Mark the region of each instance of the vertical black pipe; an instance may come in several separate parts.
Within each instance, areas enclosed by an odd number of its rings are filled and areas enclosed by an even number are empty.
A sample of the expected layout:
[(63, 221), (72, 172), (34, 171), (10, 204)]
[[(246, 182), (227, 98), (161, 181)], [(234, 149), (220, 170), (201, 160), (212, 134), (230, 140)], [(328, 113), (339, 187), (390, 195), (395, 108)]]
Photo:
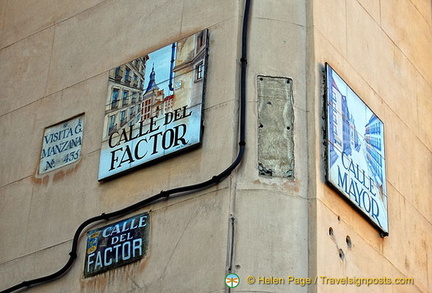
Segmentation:
[(173, 84), (173, 72), (175, 59), (175, 50), (176, 46), (174, 42), (172, 45), (171, 56), (170, 72), (169, 79), (169, 89), (172, 93), (174, 91)]

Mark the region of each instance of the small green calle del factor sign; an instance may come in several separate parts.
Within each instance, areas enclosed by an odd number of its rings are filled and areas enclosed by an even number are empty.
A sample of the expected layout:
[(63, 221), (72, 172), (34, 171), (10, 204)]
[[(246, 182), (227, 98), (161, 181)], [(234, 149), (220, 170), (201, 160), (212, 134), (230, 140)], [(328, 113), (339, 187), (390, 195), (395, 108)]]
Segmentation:
[(149, 224), (149, 215), (147, 212), (137, 216), (102, 227), (88, 232), (87, 237), (87, 245), (84, 274), (85, 277), (90, 277), (107, 271), (136, 261), (142, 258), (145, 254), (148, 246)]

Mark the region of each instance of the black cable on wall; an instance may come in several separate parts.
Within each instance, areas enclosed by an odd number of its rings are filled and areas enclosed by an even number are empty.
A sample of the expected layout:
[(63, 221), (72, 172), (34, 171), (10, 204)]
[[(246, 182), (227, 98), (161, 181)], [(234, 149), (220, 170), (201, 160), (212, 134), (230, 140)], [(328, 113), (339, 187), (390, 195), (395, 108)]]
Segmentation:
[(68, 272), (77, 257), (78, 242), (81, 234), (87, 226), (102, 220), (107, 221), (121, 217), (148, 206), (163, 198), (167, 198), (172, 195), (196, 191), (211, 187), (219, 183), (231, 174), (231, 173), (241, 162), (245, 151), (246, 103), (246, 77), (247, 55), (247, 40), (249, 15), (251, 0), (245, 0), (245, 4), (242, 31), (242, 46), (240, 62), (241, 63), (240, 90), (240, 97), (239, 106), (240, 110), (239, 117), (239, 148), (237, 156), (230, 166), (219, 174), (204, 182), (159, 192), (159, 193), (125, 208), (109, 213), (102, 213), (101, 215), (90, 218), (83, 222), (77, 229), (74, 235), (72, 243), (72, 248), (69, 254), (69, 259), (65, 265), (59, 270), (49, 275), (20, 283), (0, 292), (3, 293), (10, 293), (21, 289), (28, 288), (50, 282), (60, 278)]

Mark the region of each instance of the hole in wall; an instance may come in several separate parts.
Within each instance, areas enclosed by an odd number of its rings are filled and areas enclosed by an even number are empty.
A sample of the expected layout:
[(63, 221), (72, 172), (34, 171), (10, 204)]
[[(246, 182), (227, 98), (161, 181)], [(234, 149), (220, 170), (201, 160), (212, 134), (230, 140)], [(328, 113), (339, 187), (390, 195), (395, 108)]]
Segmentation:
[(329, 227), (329, 231), (328, 232), (330, 236), (333, 236), (334, 234), (333, 228), (331, 227)]
[(339, 249), (339, 256), (341, 260), (344, 260), (345, 256), (343, 250), (341, 249)]
[(352, 247), (352, 242), (350, 236), (346, 236), (346, 240), (347, 246), (350, 250)]

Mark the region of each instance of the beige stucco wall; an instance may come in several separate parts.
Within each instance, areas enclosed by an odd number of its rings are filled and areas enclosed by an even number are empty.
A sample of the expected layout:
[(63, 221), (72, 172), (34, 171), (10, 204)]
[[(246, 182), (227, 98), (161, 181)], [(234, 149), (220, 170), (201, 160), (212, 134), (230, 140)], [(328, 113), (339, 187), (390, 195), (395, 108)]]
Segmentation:
[[(337, 194), (324, 184), (324, 167), (320, 159), (323, 153), (322, 144), (311, 145), (312, 165), (311, 169), (316, 171), (316, 193), (314, 201), (315, 225), (312, 234), (317, 236), (314, 245), (315, 253), (311, 255), (312, 267), (316, 266), (315, 275), (330, 277), (346, 277), (393, 278), (413, 278), (415, 285), (396, 285), (346, 286), (326, 285), (319, 281), (318, 292), (430, 292), (432, 288), (431, 276), (432, 256), (431, 234), (432, 226), (430, 190), (432, 186), (431, 172), (432, 168), (431, 120), (432, 102), (432, 6), (431, 1), (370, 1), (343, 0), (339, 1), (314, 1), (312, 10), (313, 20), (310, 30), (309, 40), (313, 45), (314, 62), (309, 65), (310, 74), (314, 79), (314, 84), (310, 84), (309, 100), (310, 120), (309, 128), (318, 143), (322, 138), (321, 121), (323, 89), (321, 85), (324, 63), (329, 62), (333, 67), (384, 123), (386, 155), (388, 202), (389, 236), (382, 239), (376, 230)], [(346, 240), (347, 235), (351, 239), (352, 247), (348, 247)], [(346, 257), (342, 260), (339, 256), (340, 248)], [(333, 228), (334, 236), (329, 235), (329, 227)]]
[[(237, 154), (240, 35), (244, 1), (206, 1), (184, 0), (162, 1), (32, 1), (0, 0), (0, 86), (2, 90), (0, 116), (1, 151), (0, 188), (0, 290), (21, 282), (53, 273), (66, 263), (75, 229), (88, 218), (125, 207), (161, 191), (207, 180), (228, 167)], [(244, 280), (249, 275), (275, 277), (308, 275), (308, 219), (306, 137), (303, 130), (306, 123), (305, 77), (306, 67), (305, 43), (306, 29), (305, 4), (297, 1), (256, 1), (252, 5), (247, 93), (247, 149), (244, 162), (228, 179), (210, 189), (162, 201), (137, 212), (150, 211), (150, 240), (148, 254), (143, 260), (92, 278), (83, 278), (86, 237), (84, 232), (79, 243), (78, 257), (70, 271), (61, 279), (29, 290), (33, 292), (224, 292), (228, 290), (223, 281), (229, 266)], [(205, 131), (201, 148), (136, 171), (107, 182), (98, 182), (97, 177), (109, 70), (117, 66), (205, 28), (209, 28), (210, 46), (204, 116)], [(257, 74), (290, 77), (294, 83), (296, 180), (258, 177), (257, 153), (256, 80)], [(85, 121), (81, 160), (45, 175), (37, 175), (44, 128), (83, 113)], [(249, 285), (243, 280), (238, 290), (268, 290), (266, 285)], [(287, 289), (280, 286), (271, 288), (282, 293)], [(233, 264), (229, 263), (232, 244)]]
[[(53, 273), (66, 263), (75, 229), (86, 219), (127, 206), (162, 190), (196, 183), (209, 179), (230, 164), (235, 154), (235, 121), (237, 56), (240, 3), (227, 0), (217, 6), (211, 1), (70, 1), (66, 4), (61, 1), (0, 1), (1, 20), (0, 82), (2, 90), (0, 122), (1, 128), (0, 219), (1, 224), (0, 277), (1, 290), (23, 281)], [(202, 148), (105, 183), (99, 183), (97, 179), (107, 86), (108, 70), (207, 27), (212, 29), (213, 36), (210, 79), (205, 109), (206, 131)], [(156, 204), (139, 212), (150, 210), (151, 218), (150, 246), (147, 257), (142, 261), (101, 276), (84, 279), (83, 274), (86, 241), (85, 234), (81, 237), (77, 260), (69, 273), (63, 278), (50, 284), (32, 288), (32, 292), (166, 292), (198, 292), (223, 291), (226, 270), (231, 182), (226, 181), (211, 189)], [(43, 176), (36, 175), (44, 128), (79, 114), (85, 113), (85, 125), (81, 161)], [(195, 278), (202, 279), (200, 286), (196, 285)], [(222, 91), (216, 82), (224, 84)]]
[[(341, 0), (334, 1), (256, 0), (252, 3), (249, 33), (247, 92), (247, 148), (243, 162), (228, 179), (209, 189), (159, 202), (134, 213), (149, 211), (151, 224), (148, 254), (143, 260), (92, 278), (83, 278), (86, 237), (84, 232), (79, 243), (78, 257), (72, 269), (61, 279), (28, 290), (32, 292), (229, 292), (223, 281), (230, 265), (242, 282), (233, 292), (432, 292), (431, 200), (428, 195), (431, 188), (432, 144), (431, 117), (432, 67), (432, 9), (430, 1), (391, 1)], [(244, 0), (90, 1), (0, 0), (0, 151), (0, 290), (27, 280), (53, 273), (66, 263), (75, 229), (88, 218), (125, 207), (164, 190), (208, 180), (226, 168), (237, 155), (239, 72), (241, 29)], [(152, 165), (106, 182), (97, 181), (109, 70), (205, 28), (209, 28), (210, 44), (204, 112), (204, 134), (201, 148)], [(329, 62), (385, 124), (388, 199), (390, 235), (385, 238), (325, 183), (323, 162), (323, 96), (322, 77), (325, 62)], [(262, 177), (258, 175), (257, 75), (291, 78), (293, 84), (295, 178)], [(85, 121), (81, 161), (41, 176), (37, 174), (44, 128), (83, 113)], [(280, 278), (351, 277), (414, 278), (415, 285), (355, 287), (322, 284), (321, 279), (311, 286), (247, 284), (247, 276)], [(347, 235), (353, 245), (348, 248)], [(328, 235), (330, 226), (335, 235)]]

